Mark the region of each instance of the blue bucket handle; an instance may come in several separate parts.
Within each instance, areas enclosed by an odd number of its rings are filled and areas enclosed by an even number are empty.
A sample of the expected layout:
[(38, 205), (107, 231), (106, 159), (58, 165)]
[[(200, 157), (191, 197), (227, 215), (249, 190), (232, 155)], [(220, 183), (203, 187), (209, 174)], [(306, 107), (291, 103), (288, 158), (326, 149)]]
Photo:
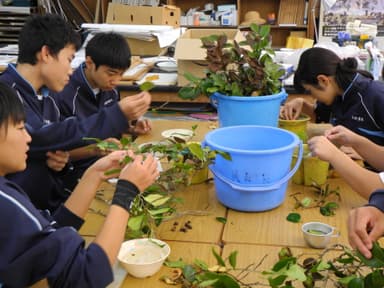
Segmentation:
[(217, 109), (218, 105), (218, 95), (220, 95), (216, 92), (214, 92), (214, 93), (210, 95), (209, 100), (210, 98), (210, 102), (213, 107)]
[(212, 169), (211, 170), (212, 173), (217, 177), (224, 182), (228, 183), (234, 190), (247, 191), (253, 192), (256, 191), (264, 191), (275, 190), (279, 189), (282, 185), (288, 181), (298, 169), (300, 165), (303, 155), (303, 144), (301, 140), (299, 143), (299, 151), (297, 160), (294, 167), (292, 169), (288, 174), (276, 182), (268, 186), (241, 186), (234, 183), (228, 179), (218, 173)]

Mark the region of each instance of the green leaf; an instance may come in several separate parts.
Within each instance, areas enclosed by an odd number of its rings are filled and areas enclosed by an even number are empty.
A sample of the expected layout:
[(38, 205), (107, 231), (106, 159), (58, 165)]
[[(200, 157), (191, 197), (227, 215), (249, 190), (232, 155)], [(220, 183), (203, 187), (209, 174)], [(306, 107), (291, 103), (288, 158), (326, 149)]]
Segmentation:
[(196, 271), (192, 265), (185, 265), (183, 268), (183, 274), (186, 279), (190, 282), (192, 282), (196, 279), (195, 278)]
[(207, 287), (214, 286), (212, 285), (219, 281), (219, 279), (213, 279), (211, 280), (207, 280), (203, 281), (198, 284), (198, 287)]
[(176, 260), (178, 261), (165, 261), (165, 266), (172, 268), (181, 268), (183, 269), (187, 264), (181, 260)]
[(319, 261), (315, 266), (311, 268), (311, 272), (318, 272), (322, 271), (327, 270), (331, 267), (330, 266), (327, 262), (323, 261)]
[(201, 161), (204, 161), (204, 153), (203, 148), (202, 148), (200, 143), (196, 143), (192, 142), (187, 145), (189, 149), (192, 154), (193, 155)]
[(215, 219), (219, 222), (224, 223), (222, 224), (226, 224), (227, 220), (227, 218), (223, 217), (216, 217)]
[(283, 268), (287, 269), (288, 266), (292, 264), (296, 263), (296, 258), (292, 257), (288, 257), (280, 260), (276, 263), (274, 265), (272, 269), (272, 271), (278, 272), (279, 271), (283, 269)]
[(355, 275), (349, 275), (351, 276), (344, 277), (339, 279), (338, 281), (339, 283), (344, 285), (344, 286), (348, 285), (349, 282), (354, 279), (358, 277)]
[(305, 281), (307, 277), (306, 277), (304, 268), (303, 268), (297, 264), (293, 264), (292, 266), (291, 264), (286, 272), (286, 275), (292, 279), (296, 279), (300, 281)]
[[(364, 288), (365, 286), (364, 284), (364, 280), (360, 278), (356, 278), (358, 277), (354, 278), (350, 281), (349, 280), (348, 287), (349, 288)], [(369, 287), (372, 288), (374, 287)]]
[(301, 218), (301, 215), (297, 213), (290, 213), (286, 218), (287, 221), (291, 222), (296, 223), (300, 222)]
[(115, 168), (117, 169), (112, 169), (105, 172), (104, 173), (105, 176), (110, 176), (115, 174), (119, 174), (121, 172), (121, 168)]
[(238, 251), (233, 251), (229, 256), (229, 262), (232, 268), (235, 269), (236, 267), (236, 263)]
[(384, 262), (384, 252), (383, 250), (378, 243), (379, 242), (374, 242), (371, 250), (372, 254), (372, 257), (376, 258), (383, 262)]
[(193, 100), (197, 98), (201, 93), (201, 90), (195, 87), (185, 86), (186, 87), (182, 87), (178, 92), (178, 96), (183, 99), (188, 100)]
[(225, 267), (225, 262), (221, 256), (216, 252), (214, 248), (212, 248), (212, 252), (217, 261), (218, 265)]
[(310, 205), (312, 201), (313, 200), (309, 197), (305, 197), (305, 198), (300, 201), (302, 202), (300, 202), (302, 207), (306, 207), (310, 206)]
[(141, 91), (148, 91), (152, 89), (155, 85), (153, 82), (145, 81), (147, 82), (142, 83), (139, 87)]
[(150, 210), (149, 208), (148, 212), (153, 216), (166, 213), (172, 210), (173, 209), (169, 207), (165, 207), (163, 208), (158, 209), (154, 210)]
[(194, 264), (200, 268), (205, 271), (208, 270), (209, 267), (208, 266), (204, 261), (197, 259), (195, 259), (194, 262)]
[(277, 287), (283, 284), (287, 277), (286, 275), (280, 275), (274, 278), (268, 278), (268, 281), (271, 287)]
[(146, 196), (145, 195), (144, 199), (146, 202), (156, 207), (160, 206), (168, 202), (171, 198), (170, 196), (166, 196), (159, 194), (150, 194)]
[(143, 222), (144, 220), (144, 215), (137, 215), (139, 216), (134, 216), (129, 218), (128, 223), (128, 227), (132, 230), (140, 230)]

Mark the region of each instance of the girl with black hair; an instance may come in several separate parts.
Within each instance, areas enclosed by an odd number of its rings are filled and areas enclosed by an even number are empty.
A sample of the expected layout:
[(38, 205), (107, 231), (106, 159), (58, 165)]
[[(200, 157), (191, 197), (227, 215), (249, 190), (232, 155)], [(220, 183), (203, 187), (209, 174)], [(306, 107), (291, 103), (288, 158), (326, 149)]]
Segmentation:
[(338, 125), (342, 125), (356, 133), (369, 139), (375, 143), (380, 145), (384, 145), (384, 114), (381, 109), (384, 107), (384, 83), (379, 81), (375, 81), (370, 73), (362, 70), (358, 70), (358, 61), (354, 58), (350, 58), (342, 59), (330, 50), (323, 48), (315, 47), (304, 51), (300, 58), (298, 67), (295, 73), (294, 80), (295, 89), (301, 92), (306, 91), (310, 93), (316, 100), (314, 104), (305, 101), (301, 98), (294, 99), (286, 103), (281, 110), (280, 116), (285, 119), (295, 119), (299, 116), (301, 112), (308, 114), (319, 123), (323, 122), (330, 123), (334, 126)]

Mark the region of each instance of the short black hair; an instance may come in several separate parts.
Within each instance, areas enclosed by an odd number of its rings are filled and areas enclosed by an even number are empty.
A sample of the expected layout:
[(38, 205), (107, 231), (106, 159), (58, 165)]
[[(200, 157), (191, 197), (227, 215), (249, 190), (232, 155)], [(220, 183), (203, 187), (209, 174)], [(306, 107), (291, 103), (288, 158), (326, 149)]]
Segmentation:
[(90, 57), (95, 64), (97, 69), (100, 65), (105, 65), (115, 69), (126, 69), (130, 67), (131, 61), (131, 54), (130, 49), (126, 40), (122, 35), (112, 32), (101, 32), (96, 34), (95, 34), (87, 44), (85, 50), (85, 54)]
[(14, 89), (2, 82), (0, 82), (0, 128), (4, 127), (7, 129), (9, 122), (14, 123), (19, 123), (25, 120), (25, 113), (23, 104), (21, 99), (17, 95)]
[(18, 63), (27, 63), (33, 65), (37, 63), (36, 54), (45, 44), (48, 47), (53, 56), (57, 56), (62, 49), (68, 45), (73, 45), (77, 51), (81, 45), (81, 39), (79, 34), (73, 30), (69, 23), (64, 20), (61, 16), (54, 14), (46, 14), (44, 15), (33, 15), (28, 18), (20, 32), (18, 42), (19, 50)]

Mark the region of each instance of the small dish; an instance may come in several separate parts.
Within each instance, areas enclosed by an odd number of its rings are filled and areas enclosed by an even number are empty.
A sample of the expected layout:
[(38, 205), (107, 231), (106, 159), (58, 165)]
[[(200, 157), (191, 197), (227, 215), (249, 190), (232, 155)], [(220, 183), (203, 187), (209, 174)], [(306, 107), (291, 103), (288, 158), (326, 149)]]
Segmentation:
[(118, 178), (111, 178), (107, 180), (110, 184), (115, 185), (117, 184)]
[(174, 61), (161, 61), (163, 62), (158, 62), (154, 65), (158, 68), (163, 71), (170, 72), (176, 72), (177, 70), (177, 63)]
[(117, 257), (121, 264), (131, 276), (138, 278), (142, 278), (149, 277), (153, 275), (160, 270), (163, 263), (170, 253), (170, 248), (168, 244), (160, 240), (156, 239), (144, 238), (139, 239), (135, 239), (126, 241), (122, 243), (120, 250)]
[(186, 129), (170, 129), (162, 132), (161, 135), (165, 138), (169, 139), (175, 142), (188, 142), (193, 136), (194, 135), (192, 130)]
[(329, 243), (331, 239), (331, 238), (338, 237), (339, 235), (335, 228), (327, 224), (319, 222), (308, 222), (302, 225), (302, 230), (304, 238), (307, 244), (312, 247), (315, 248), (321, 249), (326, 247)]

